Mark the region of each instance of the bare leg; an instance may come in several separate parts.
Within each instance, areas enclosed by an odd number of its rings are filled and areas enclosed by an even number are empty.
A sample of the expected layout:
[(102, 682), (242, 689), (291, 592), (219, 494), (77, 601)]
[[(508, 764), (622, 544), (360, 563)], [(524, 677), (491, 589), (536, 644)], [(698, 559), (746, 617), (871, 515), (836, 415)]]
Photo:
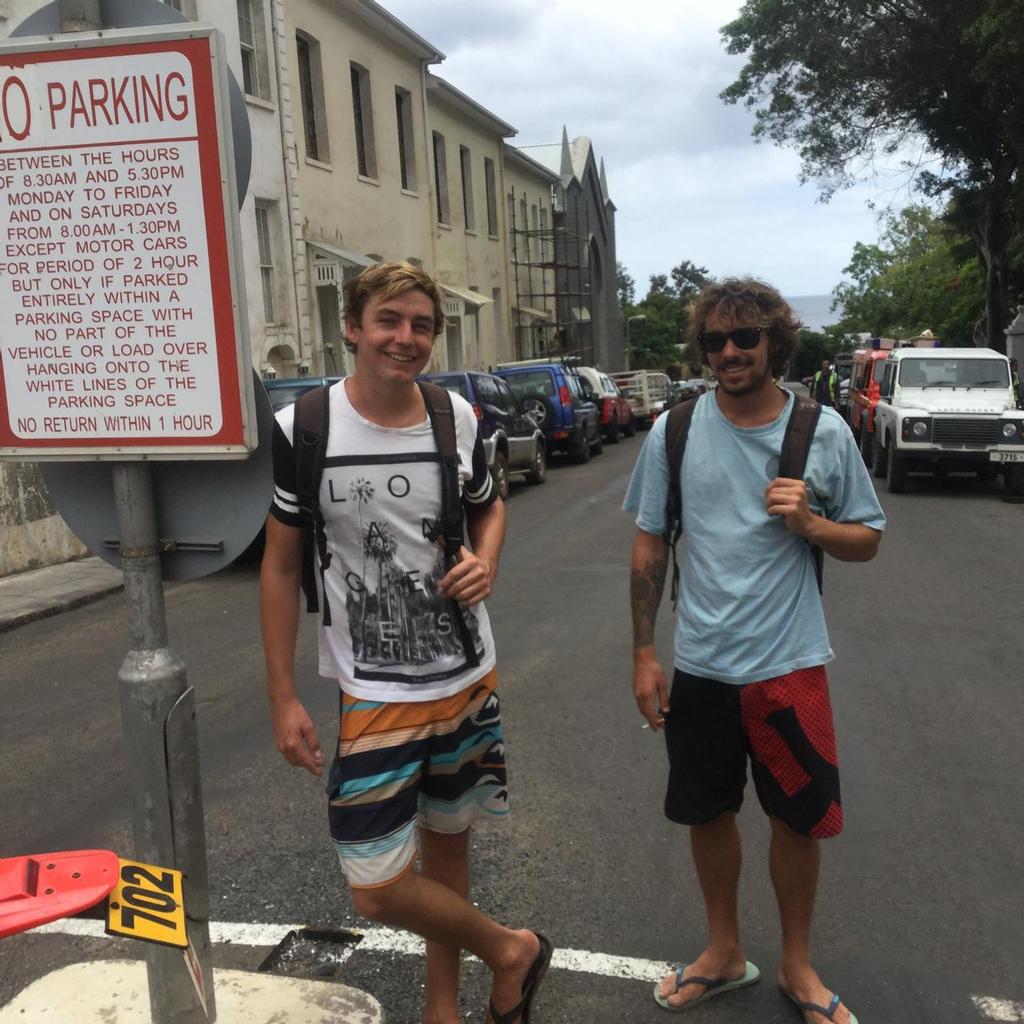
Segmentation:
[[(726, 813), (707, 824), (691, 827), (690, 834), (692, 853), (704, 900), (708, 923), (708, 945), (702, 954), (688, 966), (684, 976), (697, 975), (714, 979), (725, 977), (732, 979), (744, 975), (747, 963), (740, 942), (738, 918), (738, 890), (742, 853), (740, 837), (734, 813)], [(662, 982), (660, 993), (673, 1005), (683, 1005), (703, 995), (707, 989), (696, 984), (684, 987), (675, 995), (675, 975), (669, 975)]]
[(473, 907), (467, 900), (444, 885), (413, 871), (409, 871), (388, 885), (378, 888), (352, 890), (353, 903), (359, 913), (375, 921), (405, 929), (421, 936), (429, 942), (454, 949), (466, 949), (473, 953), (491, 969), (493, 977), (492, 998), (497, 1009), (505, 1013), (520, 1001), (522, 984), (540, 949), (540, 942), (532, 931), (507, 929)]
[[(782, 933), (782, 962), (778, 978), (779, 984), (798, 999), (827, 1007), (833, 996), (810, 965), (810, 934), (820, 863), (820, 841), (794, 832), (774, 816), (771, 820), (770, 870), (779, 908)], [(834, 1017), (835, 1024), (850, 1024), (849, 1011), (841, 1004)], [(823, 1014), (809, 1013), (806, 1018), (809, 1024), (825, 1024), (826, 1019)]]
[[(443, 885), (464, 899), (469, 899), (469, 831), (448, 835), (420, 828), (421, 872), (423, 876)], [(459, 986), (460, 949), (428, 940), (426, 946), (426, 1000), (424, 1024), (459, 1024), (458, 992)]]

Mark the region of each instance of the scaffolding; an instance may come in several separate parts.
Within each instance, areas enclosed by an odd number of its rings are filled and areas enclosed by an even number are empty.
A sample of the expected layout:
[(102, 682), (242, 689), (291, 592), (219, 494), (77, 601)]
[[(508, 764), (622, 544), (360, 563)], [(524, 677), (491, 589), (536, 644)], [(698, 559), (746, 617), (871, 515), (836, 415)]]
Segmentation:
[[(583, 365), (594, 365), (596, 354), (593, 324), (589, 212), (575, 209), (572, 224), (567, 223), (567, 212), (556, 207), (553, 212), (554, 224), (544, 227), (529, 223), (525, 210), (517, 217), (520, 201), (513, 186), (509, 194), (510, 217), (509, 234), (515, 289), (515, 313), (514, 338), (516, 359), (578, 356)], [(550, 305), (556, 310), (554, 318), (549, 314)]]

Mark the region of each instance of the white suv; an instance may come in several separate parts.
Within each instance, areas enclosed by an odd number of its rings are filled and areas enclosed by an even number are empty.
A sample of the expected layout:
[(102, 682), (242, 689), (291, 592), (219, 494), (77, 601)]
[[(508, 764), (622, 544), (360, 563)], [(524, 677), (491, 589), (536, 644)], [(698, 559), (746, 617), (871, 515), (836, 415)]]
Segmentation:
[(1024, 412), (1016, 407), (1007, 357), (989, 348), (906, 348), (893, 349), (887, 361), (875, 415), (873, 458), (875, 477), (886, 478), (889, 490), (897, 494), (906, 490), (908, 470), (973, 471), (985, 480), (1002, 473), (1008, 495), (1024, 495)]

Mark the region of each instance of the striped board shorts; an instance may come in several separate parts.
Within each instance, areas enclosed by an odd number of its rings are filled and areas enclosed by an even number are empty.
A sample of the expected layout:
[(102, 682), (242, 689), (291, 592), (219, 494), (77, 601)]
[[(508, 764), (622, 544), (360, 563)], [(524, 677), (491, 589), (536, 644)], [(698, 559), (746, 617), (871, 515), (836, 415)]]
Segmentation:
[(433, 701), (383, 703), (341, 694), (339, 744), (327, 783), (330, 830), (345, 875), (352, 888), (374, 888), (392, 883), (413, 867), (417, 852), (417, 826), (448, 835), (463, 832), (476, 822), (507, 818), (509, 798), (495, 669), (456, 695)]

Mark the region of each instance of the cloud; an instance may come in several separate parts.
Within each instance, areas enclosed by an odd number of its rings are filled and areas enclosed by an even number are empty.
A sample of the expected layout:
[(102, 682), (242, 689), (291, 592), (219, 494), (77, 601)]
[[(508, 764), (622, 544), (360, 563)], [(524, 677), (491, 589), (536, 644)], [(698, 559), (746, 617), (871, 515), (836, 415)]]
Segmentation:
[(856, 241), (876, 238), (875, 218), (865, 205), (871, 191), (864, 187), (840, 194), (828, 205), (819, 204), (814, 186), (799, 186), (799, 160), (793, 152), (753, 143), (751, 112), (725, 104), (718, 96), (742, 68), (742, 58), (726, 54), (719, 29), (739, 13), (740, 0), (633, 0), (628, 4), (593, 5), (592, 0), (384, 0), (390, 11), (448, 55), (436, 72), (520, 130), (514, 142), (521, 145), (558, 142), (565, 124), (571, 137), (587, 135), (606, 164), (611, 196), (617, 207), (618, 256), (643, 288), (651, 273), (663, 273), (686, 257), (720, 275), (738, 270), (760, 274), (792, 294), (828, 293), (839, 280)]

